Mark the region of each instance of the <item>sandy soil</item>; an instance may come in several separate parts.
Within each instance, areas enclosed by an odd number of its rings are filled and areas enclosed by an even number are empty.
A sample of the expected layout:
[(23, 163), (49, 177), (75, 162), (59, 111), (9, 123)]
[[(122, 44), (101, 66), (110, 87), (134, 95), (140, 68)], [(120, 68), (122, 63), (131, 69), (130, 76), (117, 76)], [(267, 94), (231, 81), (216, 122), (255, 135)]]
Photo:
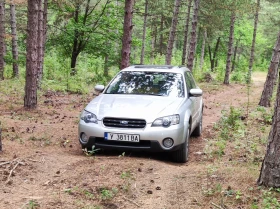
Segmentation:
[[(11, 95), (1, 94), (0, 113), (0, 120), (2, 124), (2, 135), (3, 151), (0, 155), (0, 207), (9, 209), (22, 208), (105, 208), (113, 209), (118, 208), (143, 208), (147, 209), (162, 208), (212, 208), (203, 202), (202, 187), (205, 182), (205, 170), (208, 162), (202, 159), (206, 141), (212, 133), (213, 124), (219, 120), (222, 110), (227, 109), (231, 106), (245, 106), (248, 101), (248, 91), (245, 85), (232, 84), (228, 86), (219, 86), (215, 89), (213, 85), (203, 84), (205, 109), (203, 123), (204, 129), (201, 138), (191, 138), (189, 163), (181, 164), (172, 163), (166, 154), (138, 153), (117, 153), (99, 152), (94, 156), (88, 156), (83, 153), (77, 139), (77, 126), (79, 113), (91, 98), (86, 96), (58, 94), (48, 92), (40, 97), (40, 104), (37, 110), (27, 112), (22, 109), (22, 99), (19, 94)], [(258, 100), (263, 87), (264, 80), (262, 76), (255, 76), (255, 80), (250, 90), (249, 102)]]

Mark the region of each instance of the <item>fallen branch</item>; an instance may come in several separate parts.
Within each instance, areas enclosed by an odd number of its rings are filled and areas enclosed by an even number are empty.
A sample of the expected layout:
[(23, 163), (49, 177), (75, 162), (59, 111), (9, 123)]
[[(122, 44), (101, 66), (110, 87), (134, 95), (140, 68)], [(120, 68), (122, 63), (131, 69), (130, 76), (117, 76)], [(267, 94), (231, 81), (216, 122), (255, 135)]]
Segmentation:
[(8, 164), (11, 164), (12, 162), (17, 161), (17, 158), (13, 159), (15, 160), (7, 161), (3, 161), (3, 163), (0, 163), (0, 166)]
[(10, 178), (13, 172), (20, 163), (21, 162), (17, 162), (17, 163), (11, 170), (7, 179), (6, 184), (10, 181)]
[(7, 162), (0, 163), (0, 166), (12, 163), (9, 161)]
[(219, 209), (224, 209), (224, 208), (220, 206), (215, 204), (216, 203), (211, 202), (212, 205)]
[(26, 159), (33, 162), (40, 162), (40, 161), (32, 159)]
[(10, 171), (6, 181), (6, 185), (7, 184), (10, 182), (10, 178), (17, 167), (19, 165), (25, 165), (25, 163), (23, 162), (17, 161), (15, 160), (17, 159), (14, 160), (8, 163), (10, 163), (16, 161), (16, 164), (15, 165)]
[(140, 207), (140, 205), (135, 202), (134, 201), (129, 199), (125, 197), (122, 198), (132, 203), (138, 207)]

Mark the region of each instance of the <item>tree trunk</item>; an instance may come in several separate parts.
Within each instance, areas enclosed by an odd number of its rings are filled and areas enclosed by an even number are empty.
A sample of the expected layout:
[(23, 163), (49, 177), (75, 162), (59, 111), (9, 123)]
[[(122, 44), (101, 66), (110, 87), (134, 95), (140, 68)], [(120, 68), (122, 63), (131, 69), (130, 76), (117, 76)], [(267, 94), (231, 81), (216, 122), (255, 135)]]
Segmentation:
[(213, 58), (211, 54), (211, 50), (210, 46), (208, 46), (209, 54), (210, 62), (211, 70), (213, 73), (215, 66), (216, 64), (217, 66), (217, 62), (215, 62), (217, 58), (217, 53), (218, 51), (221, 38), (219, 37), (218, 37), (215, 48), (213, 55)]
[(192, 0), (189, 0), (188, 4), (188, 8), (187, 13), (186, 22), (184, 34), (183, 48), (182, 57), (182, 65), (185, 65), (186, 63), (187, 48), (188, 38), (189, 29), (190, 15), (191, 8), (192, 2)]
[(236, 43), (234, 50), (233, 60), (232, 61), (232, 65), (231, 72), (233, 72), (235, 68), (236, 60), (237, 51), (239, 42), (239, 40), (237, 40)]
[(146, 32), (147, 21), (148, 11), (148, 0), (145, 0), (145, 9), (144, 20), (143, 29), (142, 42), (142, 46), (141, 55), (140, 64), (143, 64), (144, 60), (145, 52), (145, 48)]
[(40, 88), (41, 84), (42, 77), (43, 73), (43, 50), (44, 38), (43, 21), (44, 23), (43, 17), (44, 19), (43, 5), (42, 0), (38, 0), (38, 36), (37, 46), (38, 48), (38, 58), (37, 69), (38, 67), (37, 74), (37, 87)]
[(155, 25), (154, 28), (155, 28), (154, 31), (153, 31), (153, 27), (152, 25), (151, 32), (152, 30), (153, 32), (152, 33), (151, 48), (150, 63), (152, 64), (154, 63), (155, 51), (156, 40), (157, 34), (156, 36), (157, 32), (157, 28)]
[(280, 57), (280, 31), (279, 31), (277, 40), (275, 45), (273, 51), (271, 62), (269, 67), (267, 76), (266, 80), (259, 104), (261, 106), (268, 107), (270, 106), (271, 98), (273, 93), (274, 85), (275, 85), (278, 73), (278, 69)]
[(17, 39), (18, 41), (17, 34), (16, 17), (16, 12), (15, 7), (14, 0), (11, 0), (10, 3), (10, 12), (11, 24), (12, 42), (12, 47), (13, 65), (13, 77), (18, 77), (19, 72), (18, 67), (18, 50)]
[[(76, 69), (76, 65), (78, 54), (79, 56), (78, 45), (79, 33), (77, 29), (75, 29), (74, 34), (73, 46), (72, 50), (71, 61), (71, 66), (70, 64), (71, 70), (71, 75), (75, 75), (77, 73)], [(79, 2), (77, 2), (76, 5), (74, 15), (74, 20), (77, 25), (79, 21), (80, 6)]]
[(45, 51), (45, 46), (47, 38), (47, 22), (48, 14), (47, 16), (48, 12), (48, 0), (44, 0), (44, 4), (43, 19), (43, 54)]
[(207, 31), (205, 27), (204, 30), (203, 39), (201, 51), (200, 66), (201, 71), (203, 68), (204, 62), (205, 48), (207, 36)]
[(212, 72), (213, 72), (212, 65), (212, 57), (211, 48), (209, 44), (208, 46), (208, 51), (210, 63), (210, 67)]
[(161, 17), (160, 26), (160, 33), (159, 48), (159, 52), (161, 56), (163, 53), (164, 44), (163, 41), (163, 35), (164, 21), (164, 16), (162, 13)]
[(105, 55), (104, 64), (104, 69), (103, 76), (106, 78), (108, 78), (109, 72), (109, 62), (108, 64), (109, 60), (109, 55)]
[(195, 53), (197, 37), (197, 32), (198, 16), (199, 6), (200, 0), (194, 0), (194, 6), (193, 10), (194, 12), (192, 22), (192, 27), (191, 36), (190, 47), (188, 57), (188, 61), (187, 66), (192, 72), (193, 68), (193, 64)]
[(168, 40), (166, 56), (166, 62), (165, 60), (166, 65), (170, 65), (171, 63), (173, 47), (176, 34), (176, 30), (178, 22), (179, 8), (180, 8), (181, 0), (175, 0), (174, 4), (174, 8), (172, 22), (170, 31), (169, 36), (169, 40)]
[(125, 10), (123, 32), (122, 44), (121, 57), (121, 63), (120, 68), (121, 70), (129, 66), (130, 62), (131, 46), (132, 38), (132, 34), (133, 24), (132, 26), (133, 10), (134, 0), (125, 0)]
[(269, 134), (266, 154), (263, 161), (261, 169), (259, 178), (257, 183), (260, 185), (265, 185), (263, 186), (270, 187), (279, 188), (280, 186), (280, 86), (278, 82), (278, 87), (275, 105), (273, 120), (271, 129)]
[(227, 58), (226, 69), (224, 81), (224, 84), (228, 85), (229, 83), (229, 79), (231, 67), (231, 63), (232, 49), (234, 37), (234, 33), (235, 19), (236, 18), (235, 11), (232, 11), (231, 19), (230, 30), (229, 38), (228, 49)]
[(257, 0), (257, 6), (255, 15), (254, 28), (252, 44), (251, 51), (249, 66), (248, 78), (246, 79), (248, 79), (248, 83), (252, 82), (251, 81), (252, 67), (253, 67), (254, 57), (254, 55), (255, 47), (256, 37), (258, 21), (258, 18), (260, 6), (260, 0)]
[(3, 80), (4, 80), (4, 69), (5, 63), (4, 59), (5, 53), (5, 2), (4, 0), (0, 0), (0, 81)]
[(32, 0), (28, 0), (28, 12), (27, 16), (28, 20), (27, 25), (27, 39), (26, 66), (26, 81), (25, 88), (24, 107), (29, 109), (33, 109), (36, 108), (37, 104), (37, 70), (38, 64), (37, 66), (38, 60), (38, 43), (37, 45), (38, 37), (38, 12), (39, 6), (37, 1)]

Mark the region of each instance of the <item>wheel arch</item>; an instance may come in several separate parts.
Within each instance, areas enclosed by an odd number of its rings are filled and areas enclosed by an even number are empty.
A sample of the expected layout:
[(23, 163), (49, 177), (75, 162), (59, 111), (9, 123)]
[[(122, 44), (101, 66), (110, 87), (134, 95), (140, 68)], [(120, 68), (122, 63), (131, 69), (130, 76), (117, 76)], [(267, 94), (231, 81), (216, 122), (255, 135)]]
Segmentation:
[(192, 128), (192, 116), (190, 112), (191, 111), (187, 111), (185, 115), (184, 122), (184, 127), (187, 127), (185, 128), (184, 129), (184, 135), (186, 139), (187, 128), (188, 129), (190, 129), (190, 133), (188, 134), (191, 134)]

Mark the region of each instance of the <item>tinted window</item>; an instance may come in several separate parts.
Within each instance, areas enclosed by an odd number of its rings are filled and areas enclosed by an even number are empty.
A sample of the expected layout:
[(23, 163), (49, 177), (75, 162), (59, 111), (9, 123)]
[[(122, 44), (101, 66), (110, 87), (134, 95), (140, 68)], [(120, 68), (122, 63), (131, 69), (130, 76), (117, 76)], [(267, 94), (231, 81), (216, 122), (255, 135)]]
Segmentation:
[(130, 72), (120, 72), (111, 83), (105, 93), (106, 94), (135, 94), (165, 96), (180, 97), (184, 97), (184, 86), (183, 82), (182, 75), (177, 73), (161, 72), (146, 72), (132, 71), (134, 72), (128, 71)]
[(196, 88), (196, 85), (192, 75), (190, 72), (186, 72), (185, 75), (186, 84), (188, 88), (188, 90), (195, 88)]

